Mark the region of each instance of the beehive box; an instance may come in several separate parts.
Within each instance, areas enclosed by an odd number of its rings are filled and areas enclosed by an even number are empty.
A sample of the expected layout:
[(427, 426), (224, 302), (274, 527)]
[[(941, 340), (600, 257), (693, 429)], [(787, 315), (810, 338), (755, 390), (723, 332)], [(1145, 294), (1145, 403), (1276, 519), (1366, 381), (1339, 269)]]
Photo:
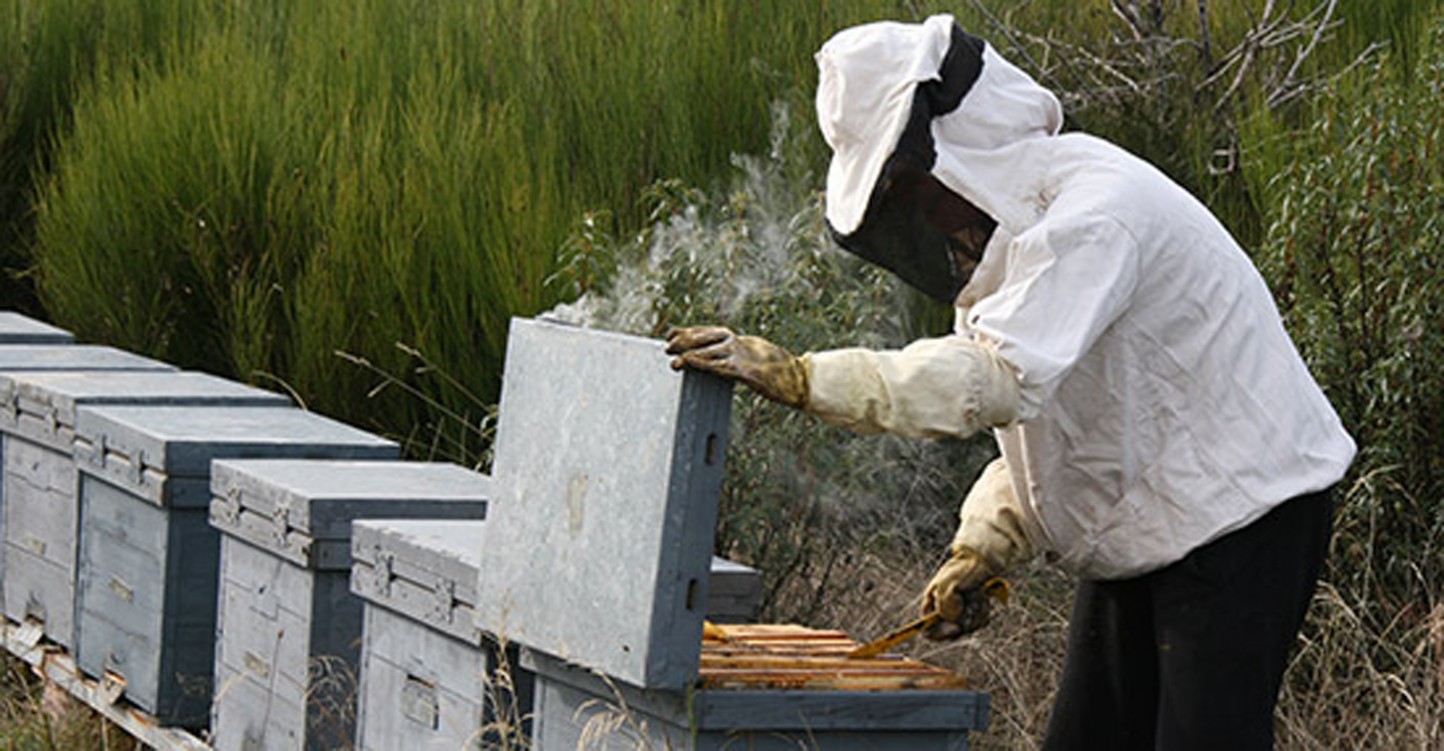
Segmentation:
[[(512, 737), (526, 732), (521, 719), (531, 708), (531, 676), (516, 668), (515, 650), (503, 650), (475, 624), (479, 552), (476, 543), (486, 522), (445, 522), (410, 520), (360, 521), (353, 526), (351, 590), (365, 601), (364, 632), (356, 748), (361, 751), (389, 751), (400, 748), (457, 751), (481, 748), (486, 731), (497, 737), (509, 734), (500, 724), (510, 722)], [(496, 680), (499, 666), (506, 680)]]
[(76, 470), (72, 456), (76, 407), (81, 404), (204, 404), (240, 406), (287, 406), (289, 398), (198, 372), (106, 371), (0, 373), (0, 400), (10, 408), (0, 411), (0, 431), (7, 437), (5, 451), (3, 548), (4, 614), (13, 621), (33, 620), (42, 623), (44, 635), (63, 647), (72, 647), (77, 509), (75, 498)]
[(376, 517), (475, 520), (485, 517), (490, 478), (455, 465), (411, 462), (353, 462), (294, 460), (228, 460), (213, 462), (210, 521), (222, 534), (215, 700), (212, 711), (213, 746), (219, 751), (247, 751), (351, 748), (353, 742), (363, 610), (362, 600), (350, 593), (352, 521)]
[[(532, 700), (532, 675), (518, 666), (514, 649), (503, 663), (494, 644), (474, 622), (479, 554), (475, 543), (484, 524), (386, 520), (357, 522), (354, 533), (352, 590), (367, 601), (357, 748), (373, 750), (403, 748), (465, 749), (479, 747), (488, 733), (496, 737), (505, 732), (499, 725), (507, 722), (522, 733), (528, 732)], [(707, 618), (738, 617), (754, 613), (762, 586), (756, 569), (713, 557), (710, 577), (721, 582), (710, 589), (717, 596), (707, 602)], [(499, 685), (492, 680), (498, 665), (505, 665), (506, 682)]]
[(69, 344), (73, 342), (73, 335), (67, 331), (12, 311), (0, 311), (0, 344)]
[(701, 646), (700, 670), (695, 684), (686, 690), (641, 689), (604, 679), (541, 653), (525, 650), (521, 663), (536, 674), (535, 734), (533, 748), (539, 751), (572, 751), (586, 737), (586, 748), (602, 751), (628, 751), (635, 748), (666, 748), (675, 751), (716, 751), (745, 748), (751, 751), (791, 751), (802, 747), (835, 751), (914, 751), (918, 749), (966, 751), (969, 732), (986, 728), (989, 710), (988, 695), (967, 690), (962, 679), (949, 671), (893, 655), (862, 659), (845, 656), (859, 645), (841, 632), (786, 625), (720, 625), (721, 638), (705, 638)]
[(205, 727), (211, 703), (219, 558), (219, 532), (207, 524), (211, 459), (284, 457), (360, 459), (394, 459), (399, 451), (394, 443), (334, 421), (292, 408), (183, 406), (83, 406), (77, 411), (75, 453), (78, 470), (79, 527), (75, 634), (77, 664), (87, 674), (123, 684), (123, 695), (166, 726)]
[[(24, 344), (0, 346), (0, 374), (17, 375), (39, 371), (104, 371), (111, 372), (134, 371), (175, 371), (174, 366), (107, 347), (70, 345), (40, 345)], [(10, 442), (6, 430), (0, 430), (0, 542), (7, 538), (5, 527), (5, 492), (7, 468), (14, 465), (17, 472), (25, 472), (26, 457), (12, 457), (7, 447)], [(21, 418), (22, 405), (13, 381), (6, 381), (10, 386), (0, 391), (0, 421), (13, 425)], [(48, 491), (55, 476), (42, 467), (35, 467), (34, 478), (43, 491)], [(0, 552), (0, 583), (4, 580), (5, 556)]]
[[(508, 344), (494, 464), (497, 497), (482, 537), (479, 622), (523, 644), (536, 680), (535, 749), (574, 749), (583, 738), (614, 748), (753, 749), (827, 748), (845, 751), (966, 748), (968, 732), (986, 724), (986, 697), (963, 687), (959, 677), (942, 669), (892, 658), (867, 660), (843, 656), (856, 645), (840, 633), (799, 633), (786, 626), (734, 631), (726, 643), (703, 645), (698, 602), (706, 590), (695, 557), (712, 549), (726, 422), (727, 391), (700, 374), (672, 372), (660, 342), (517, 320)], [(589, 727), (577, 715), (610, 702), (622, 711)]]
[[(692, 371), (672, 371), (660, 341), (523, 319), (512, 319), (505, 362), (493, 470), (496, 501), (481, 536), (478, 622), (485, 630), (640, 686), (684, 687), (696, 674), (732, 388), (722, 379)], [(584, 618), (557, 617), (566, 612), (586, 613)]]

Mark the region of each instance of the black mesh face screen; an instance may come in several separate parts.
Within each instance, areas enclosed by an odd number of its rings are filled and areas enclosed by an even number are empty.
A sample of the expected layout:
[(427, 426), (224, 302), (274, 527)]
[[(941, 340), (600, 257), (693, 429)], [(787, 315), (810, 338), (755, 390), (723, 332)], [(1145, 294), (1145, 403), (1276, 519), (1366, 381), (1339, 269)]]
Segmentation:
[(984, 42), (955, 25), (948, 53), (942, 62), (940, 79), (919, 84), (913, 98), (909, 120), (870, 197), (862, 222), (854, 232), (844, 235), (832, 230), (835, 241), (844, 249), (897, 275), (901, 280), (937, 300), (951, 305), (972, 271), (954, 268), (947, 236), (926, 221), (914, 197), (915, 176), (929, 172), (936, 158), (930, 125), (933, 118), (956, 109), (981, 72)]

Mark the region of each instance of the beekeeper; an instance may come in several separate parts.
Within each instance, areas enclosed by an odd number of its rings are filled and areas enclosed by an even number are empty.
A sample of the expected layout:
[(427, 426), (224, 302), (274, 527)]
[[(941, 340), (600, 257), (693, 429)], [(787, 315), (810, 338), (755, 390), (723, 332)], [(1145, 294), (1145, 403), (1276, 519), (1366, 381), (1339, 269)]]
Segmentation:
[[(1152, 166), (1107, 141), (1080, 133), (1059, 134), (1064, 115), (1055, 96), (942, 14), (920, 24), (874, 23), (841, 31), (819, 51), (818, 124), (833, 153), (826, 186), (826, 220), (837, 243), (957, 310), (954, 334), (917, 341), (899, 351), (839, 349), (796, 356), (773, 344), (719, 327), (679, 328), (668, 335), (673, 363), (737, 379), (766, 397), (861, 433), (963, 437), (991, 427), (1001, 451), (966, 495), (949, 558), (926, 588), (922, 608), (958, 621), (964, 593), (1040, 552), (1079, 577), (1064, 669), (1044, 748), (1270, 748), (1277, 690), (1328, 544), (1332, 515), (1331, 487), (1345, 474), (1356, 447), (1290, 341), (1263, 279), (1230, 234), (1200, 202)], [(931, 636), (955, 637), (962, 629), (949, 623)]]

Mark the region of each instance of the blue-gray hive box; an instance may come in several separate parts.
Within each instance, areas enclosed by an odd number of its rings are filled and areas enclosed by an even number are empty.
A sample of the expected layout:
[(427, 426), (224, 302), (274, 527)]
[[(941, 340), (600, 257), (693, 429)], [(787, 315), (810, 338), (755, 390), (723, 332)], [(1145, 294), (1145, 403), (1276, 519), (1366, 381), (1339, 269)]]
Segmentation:
[[(495, 644), (474, 622), (480, 557), (476, 543), (486, 522), (465, 523), (410, 520), (358, 521), (354, 526), (352, 591), (366, 600), (357, 747), (363, 751), (388, 751), (399, 748), (474, 749), (483, 746), (490, 732), (494, 747), (504, 747), (499, 737), (528, 733), (533, 703), (533, 675), (519, 666), (514, 649), (503, 662)], [(756, 569), (713, 557), (709, 574), (713, 584), (706, 610), (708, 618), (739, 617), (755, 610), (762, 583)], [(504, 665), (505, 681), (495, 681), (497, 666)]]
[(459, 751), (480, 749), (489, 731), (493, 740), (526, 735), (525, 716), (531, 712), (532, 677), (516, 665), (514, 649), (504, 649), (475, 625), (479, 570), (478, 539), (486, 522), (446, 522), (411, 520), (360, 521), (354, 525), (352, 591), (366, 601), (356, 742), (357, 751), (390, 751), (403, 748)]
[(682, 687), (695, 676), (730, 412), (731, 384), (704, 373), (671, 370), (661, 341), (514, 318), (508, 341), (493, 467), (496, 497), (480, 542), (479, 625), (514, 642), (549, 653), (638, 686)]
[(295, 460), (223, 460), (212, 463), (210, 522), (223, 533), (214, 700), (211, 727), (216, 751), (287, 751), (340, 749), (353, 747), (363, 609), (362, 600), (350, 593), (352, 521), (379, 517), (470, 521), (484, 518), (489, 495), (490, 478), (455, 465), (438, 463)]
[[(65, 344), (43, 345), (22, 344), (18, 345), (0, 345), (0, 372), (13, 374), (41, 371), (176, 371), (171, 365), (109, 347)], [(17, 392), (0, 395), (0, 410), (6, 413), (12, 422), (18, 419), (20, 407)], [(8, 439), (0, 432), (0, 475), (6, 474), (4, 467), (12, 463), (6, 446)], [(5, 513), (0, 512), (0, 541), (6, 537), (4, 526)], [(0, 510), (5, 506), (3, 477), (0, 477)], [(0, 555), (0, 581), (3, 581), (4, 558)], [(49, 479), (40, 481), (48, 485)], [(24, 461), (18, 458), (13, 461)]]
[(72, 455), (76, 409), (79, 404), (203, 404), (239, 406), (287, 406), (289, 398), (202, 373), (159, 371), (33, 371), (0, 374), (0, 430), (5, 437), (3, 549), (4, 614), (13, 621), (39, 621), (47, 638), (64, 647), (72, 647), (75, 580), (75, 542), (77, 534), (76, 471)]
[(67, 331), (12, 311), (0, 311), (0, 344), (68, 344), (73, 342), (73, 335)]
[(165, 725), (198, 728), (207, 725), (212, 691), (220, 533), (207, 524), (212, 459), (235, 458), (395, 459), (399, 452), (394, 443), (327, 418), (292, 408), (182, 406), (83, 406), (77, 411), (75, 453), (79, 474), (80, 517), (77, 567), (76, 662), (86, 674), (122, 684), (125, 697)]
[(584, 747), (597, 751), (630, 751), (637, 748), (664, 748), (673, 751), (789, 751), (815, 748), (830, 751), (966, 751), (970, 732), (986, 728), (989, 711), (988, 695), (959, 688), (962, 680), (944, 670), (894, 656), (860, 660), (845, 657), (845, 652), (858, 645), (840, 632), (818, 631), (792, 626), (732, 626), (719, 628), (732, 643), (711, 642), (707, 647), (700, 684), (688, 690), (638, 689), (526, 649), (521, 664), (536, 674), (534, 751), (569, 751)]

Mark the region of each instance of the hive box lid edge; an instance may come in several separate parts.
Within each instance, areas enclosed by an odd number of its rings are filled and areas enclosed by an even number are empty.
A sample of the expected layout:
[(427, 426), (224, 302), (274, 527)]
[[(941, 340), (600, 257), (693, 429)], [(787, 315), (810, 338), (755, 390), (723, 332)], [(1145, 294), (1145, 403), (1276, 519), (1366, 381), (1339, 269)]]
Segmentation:
[[(454, 464), (436, 462), (310, 459), (216, 459), (212, 464), (211, 487), (212, 496), (212, 525), (231, 533), (247, 536), (238, 523), (243, 515), (276, 520), (290, 530), (317, 540), (350, 540), (353, 520), (380, 517), (422, 517), (440, 519), (483, 519), (490, 496), (490, 477)], [(265, 540), (250, 540), (268, 547)]]
[(24, 315), (14, 311), (0, 311), (0, 344), (68, 344), (73, 342), (74, 338), (72, 333), (42, 321)]
[(315, 413), (289, 407), (272, 407), (81, 405), (77, 411), (75, 456), (79, 469), (128, 486), (146, 486), (145, 477), (153, 471), (170, 478), (207, 478), (212, 459), (267, 457), (378, 459), (395, 459), (400, 448), (391, 441)]
[(179, 370), (175, 366), (111, 347), (96, 345), (82, 345), (65, 344), (61, 345), (0, 345), (0, 372), (50, 370)]
[[(203, 373), (188, 371), (28, 371), (0, 373), (0, 430), (17, 433), (44, 442), (55, 443), (56, 448), (69, 451), (70, 445), (60, 446), (57, 429), (62, 426), (73, 429), (77, 404), (275, 406), (282, 407), (291, 405), (289, 397)], [(34, 420), (23, 420), (21, 416), (29, 416)]]

